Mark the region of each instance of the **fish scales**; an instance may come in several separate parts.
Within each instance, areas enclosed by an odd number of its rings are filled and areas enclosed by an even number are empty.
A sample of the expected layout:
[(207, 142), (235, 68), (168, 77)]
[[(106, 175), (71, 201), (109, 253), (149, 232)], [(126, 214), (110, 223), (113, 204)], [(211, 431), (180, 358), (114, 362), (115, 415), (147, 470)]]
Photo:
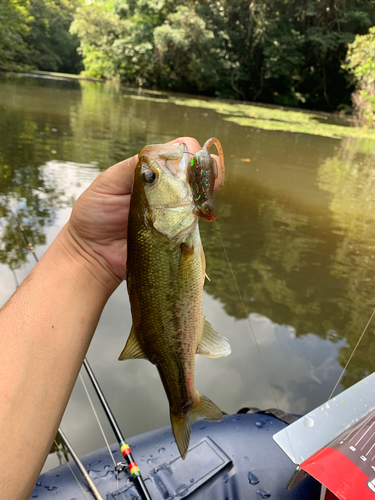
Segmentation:
[[(172, 410), (178, 411), (182, 401), (194, 402), (194, 388), (187, 382), (194, 377), (194, 359), (200, 332), (200, 304), (202, 296), (199, 284), (202, 280), (200, 258), (197, 248), (184, 266), (179, 240), (166, 243), (162, 242), (151, 233), (145, 235), (138, 240), (133, 251), (131, 241), (135, 240), (129, 233), (129, 254), (128, 273), (129, 292), (132, 302), (132, 313), (136, 330), (143, 332), (140, 342), (147, 359), (158, 366), (162, 365), (164, 369), (160, 373)], [(199, 250), (199, 235), (196, 228), (194, 242)], [(178, 373), (174, 370), (177, 365)], [(133, 309), (133, 300), (136, 305)], [(175, 279), (176, 274), (180, 279)]]
[(185, 458), (190, 438), (190, 423), (197, 418), (221, 419), (222, 413), (209, 399), (199, 394), (194, 385), (195, 353), (213, 357), (230, 354), (229, 344), (206, 321), (202, 314), (202, 304), (205, 264), (198, 224), (198, 218), (187, 177), (185, 145), (181, 145), (169, 154), (164, 152), (165, 162), (159, 158), (155, 151), (167, 145), (143, 147), (139, 155), (140, 160), (136, 168), (129, 213), (128, 242), (127, 282), (133, 321), (131, 333), (119, 359), (144, 358), (156, 365), (169, 402), (172, 427), (181, 456)]

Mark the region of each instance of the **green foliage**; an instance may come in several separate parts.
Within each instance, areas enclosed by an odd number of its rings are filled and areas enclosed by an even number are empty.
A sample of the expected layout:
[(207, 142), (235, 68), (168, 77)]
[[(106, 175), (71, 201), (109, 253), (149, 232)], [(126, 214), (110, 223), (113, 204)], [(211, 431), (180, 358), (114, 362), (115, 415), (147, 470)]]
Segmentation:
[(353, 43), (349, 45), (346, 62), (344, 68), (348, 70), (353, 74), (356, 84), (356, 90), (352, 97), (355, 108), (355, 112), (359, 123), (372, 127), (375, 126), (375, 26), (373, 26), (366, 35), (357, 35)]
[(216, 69), (222, 65), (220, 59), (214, 52), (212, 45), (214, 34), (211, 30), (207, 29), (205, 21), (198, 15), (192, 6), (179, 5), (173, 13), (169, 14), (163, 24), (154, 29), (154, 40), (157, 57), (156, 63), (159, 71), (161, 86), (168, 88), (177, 88), (183, 91), (204, 91), (208, 89), (212, 90), (216, 88), (218, 81), (218, 73)]
[(110, 77), (115, 75), (115, 62), (112, 56), (112, 47), (121, 32), (119, 16), (114, 12), (109, 12), (105, 7), (106, 1), (92, 3), (90, 10), (81, 6), (76, 11), (75, 19), (70, 29), (73, 34), (77, 34), (81, 42), (81, 51), (86, 72), (92, 76), (99, 77), (104, 75)]
[(75, 8), (75, 3), (70, 0), (30, 0), (30, 13), (33, 18), (30, 23), (30, 30), (25, 40), (29, 47), (28, 62), (34, 67), (40, 70), (50, 71), (69, 72), (76, 73), (83, 69), (81, 63), (77, 50), (79, 43), (77, 37), (70, 34), (69, 29), (72, 21)]
[(214, 0), (204, 0), (197, 2), (190, 0), (154, 0), (150, 2), (143, 0), (114, 0), (110, 2), (90, 0), (77, 10), (72, 29), (80, 38), (86, 72), (94, 76), (115, 77), (128, 82), (172, 90), (193, 92), (289, 105), (302, 105), (323, 109), (335, 109), (342, 103), (350, 103), (350, 92), (345, 71), (340, 66), (346, 52), (348, 43), (353, 42), (355, 34), (363, 34), (375, 21), (375, 0), (369, 0), (322, 0)]
[(80, 7), (77, 11), (71, 28), (71, 32), (78, 35), (81, 41), (81, 50), (87, 75), (98, 77), (120, 77), (127, 81), (140, 84), (152, 81), (152, 44), (148, 41), (150, 33), (149, 24), (151, 17), (145, 12), (146, 4), (142, 11), (132, 15), (131, 3), (127, 4), (123, 2), (108, 2), (101, 0), (94, 3)]
[[(364, 35), (371, 26), (375, 25), (375, 0), (199, 0), (47, 0), (3, 0), (0, 6), (0, 17), (5, 20), (0, 29), (0, 67), (4, 69), (19, 69), (27, 66), (49, 71), (78, 72), (82, 69), (80, 56), (84, 61), (85, 74), (96, 77), (115, 78), (132, 84), (163, 89), (292, 106), (303, 106), (316, 109), (331, 110), (348, 107), (353, 86), (347, 67), (342, 65), (349, 45), (357, 35)], [(371, 102), (367, 92), (361, 101)]]
[(29, 0), (2, 0), (0, 3), (0, 69), (9, 70), (17, 70), (22, 68), (22, 58), (28, 51), (27, 45), (24, 39), (30, 29), (28, 22), (32, 21), (29, 12)]
[(81, 58), (77, 52), (79, 43), (77, 37), (71, 34), (69, 30), (76, 4), (80, 0), (1, 0), (0, 5), (0, 70), (21, 70), (34, 68), (40, 70), (78, 73), (82, 68)]

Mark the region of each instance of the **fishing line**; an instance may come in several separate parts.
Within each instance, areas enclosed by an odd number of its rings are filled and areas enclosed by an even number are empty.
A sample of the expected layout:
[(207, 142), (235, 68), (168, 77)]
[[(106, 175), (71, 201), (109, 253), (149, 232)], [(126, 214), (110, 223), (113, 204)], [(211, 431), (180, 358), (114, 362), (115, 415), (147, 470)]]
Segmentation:
[[(228, 263), (236, 288), (241, 301), (244, 312), (254, 339), (263, 367), (265, 373), (273, 396), (276, 405), (278, 410), (281, 411), (269, 376), (266, 367), (256, 336), (254, 331), (243, 299), (232, 267), (224, 244), (219, 228), (215, 220), (215, 225)], [(286, 433), (295, 460), (295, 456), (292, 444), (289, 435), (287, 431), (287, 427), (286, 422), (282, 421), (285, 428)]]
[(79, 376), (85, 391), (90, 404), (93, 411), (99, 427), (111, 457), (115, 466), (116, 466), (116, 462), (113, 455), (103, 429), (96, 411), (91, 398), (89, 394), (88, 390), (81, 373), (79, 373)]
[[(254, 339), (262, 364), (277, 407), (280, 412), (280, 409), (267, 371), (263, 357), (261, 353), (259, 345), (249, 317), (235, 276), (219, 229), (219, 228), (215, 220), (216, 231), (217, 230), (231, 273), (239, 296)], [(373, 318), (375, 314), (375, 309), (374, 309), (369, 319), (356, 344), (350, 356), (337, 381), (328, 399), (328, 401), (331, 399), (347, 368), (357, 349)], [(286, 427), (286, 433), (293, 455), (295, 455), (293, 449), (291, 441)]]
[(269, 377), (262, 354), (261, 353), (259, 345), (249, 318), (241, 293), (239, 289), (238, 284), (231, 265), (222, 237), (216, 222), (215, 223), (216, 229), (219, 235), (224, 252), (231, 272), (237, 291), (241, 301), (246, 318), (248, 322), (259, 354), (263, 367), (265, 373), (270, 387), (278, 410), (280, 411), (280, 409)]
[(55, 445), (63, 457), (66, 463), (66, 464), (73, 475), (81, 490), (83, 494), (87, 500), (90, 500), (87, 496), (82, 486), (74, 472), (69, 463), (66, 459), (64, 454), (63, 449), (61, 452), (61, 450), (58, 443), (57, 444), (56, 438), (54, 441)]
[(373, 318), (375, 313), (375, 309), (374, 309), (363, 331), (348, 360), (339, 377), (328, 399), (328, 401), (330, 400), (337, 387), (341, 380), (345, 372), (361, 341), (367, 329)]

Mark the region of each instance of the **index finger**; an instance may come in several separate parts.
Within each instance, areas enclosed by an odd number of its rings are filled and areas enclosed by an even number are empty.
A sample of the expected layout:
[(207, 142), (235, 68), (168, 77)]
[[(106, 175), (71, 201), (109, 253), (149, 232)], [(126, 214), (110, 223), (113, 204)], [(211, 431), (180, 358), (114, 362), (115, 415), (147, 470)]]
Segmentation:
[(185, 143), (189, 152), (195, 153), (201, 149), (201, 147), (199, 143), (196, 139), (191, 137), (186, 136), (184, 137), (180, 137), (171, 141), (170, 141), (166, 144), (171, 144), (180, 143), (178, 144)]
[(106, 193), (110, 193), (113, 195), (122, 195), (131, 193), (133, 183), (134, 171), (138, 161), (138, 154), (132, 157), (124, 160), (110, 167), (100, 174), (94, 182), (93, 185), (96, 189)]

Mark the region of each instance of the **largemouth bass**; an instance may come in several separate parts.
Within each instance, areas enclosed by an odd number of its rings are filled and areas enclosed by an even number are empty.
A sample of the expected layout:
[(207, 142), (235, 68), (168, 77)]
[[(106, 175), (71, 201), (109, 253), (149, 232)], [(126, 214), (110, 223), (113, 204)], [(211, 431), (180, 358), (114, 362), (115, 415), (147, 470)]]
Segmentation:
[(190, 440), (190, 423), (199, 418), (206, 418), (210, 420), (222, 420), (222, 411), (194, 388), (195, 353), (211, 357), (220, 357), (230, 355), (230, 346), (226, 339), (216, 332), (202, 315), (203, 286), (205, 278), (205, 259), (198, 226), (198, 216), (187, 174), (189, 159), (185, 144), (147, 146), (141, 149), (135, 173), (129, 213), (128, 236), (127, 284), (131, 307), (133, 323), (126, 345), (120, 356), (120, 360), (139, 358), (147, 359), (157, 367), (169, 402), (172, 429), (181, 457), (185, 460)]

